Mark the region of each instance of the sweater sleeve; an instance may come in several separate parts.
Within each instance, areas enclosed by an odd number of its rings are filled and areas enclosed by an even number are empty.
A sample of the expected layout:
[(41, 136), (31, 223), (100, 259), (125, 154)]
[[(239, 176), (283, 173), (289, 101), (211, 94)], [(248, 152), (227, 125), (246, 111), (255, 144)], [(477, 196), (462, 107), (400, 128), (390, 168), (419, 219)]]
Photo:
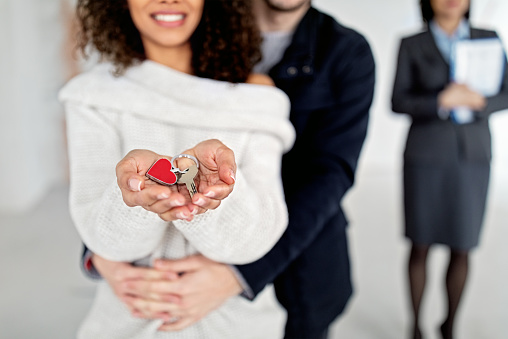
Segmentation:
[(68, 147), (70, 167), (70, 210), (73, 221), (83, 241), (90, 250), (110, 260), (119, 261), (133, 261), (144, 257), (152, 253), (161, 241), (167, 224), (155, 214), (146, 211), (140, 207), (129, 208), (123, 201), (121, 193), (116, 181), (115, 167), (117, 163), (123, 156), (121, 148), (121, 139), (116, 129), (119, 117), (115, 112), (102, 111), (86, 106), (66, 101), (65, 106), (66, 112)]
[(213, 260), (231, 264), (243, 264), (257, 260), (270, 250), (281, 236), (287, 226), (288, 218), (286, 205), (284, 199), (280, 174), (283, 145), (276, 137), (268, 134), (255, 132), (250, 134), (246, 148), (241, 150), (243, 155), (239, 161), (235, 186), (233, 192), (224, 200), (218, 208), (197, 216), (190, 222), (180, 220), (172, 222), (200, 253)]

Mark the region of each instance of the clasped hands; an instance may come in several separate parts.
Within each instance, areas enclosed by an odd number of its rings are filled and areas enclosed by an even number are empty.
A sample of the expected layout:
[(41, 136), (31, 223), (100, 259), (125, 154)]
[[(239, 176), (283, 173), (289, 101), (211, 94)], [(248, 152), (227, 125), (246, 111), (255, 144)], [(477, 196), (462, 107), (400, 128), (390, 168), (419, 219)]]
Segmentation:
[[(161, 319), (165, 322), (158, 329), (164, 331), (176, 331), (188, 327), (218, 307), (230, 297), (241, 293), (242, 288), (231, 268), (227, 265), (215, 262), (201, 255), (196, 255), (178, 260), (156, 260), (153, 267), (136, 267), (128, 263), (110, 261), (95, 254), (91, 258), (95, 268), (108, 283), (120, 300), (124, 302), (135, 317), (150, 319)], [(118, 184), (121, 190), (124, 202), (129, 206), (141, 206), (147, 210), (158, 214), (163, 220), (171, 221), (179, 219), (191, 220), (195, 214), (203, 213), (209, 209), (215, 209), (233, 191), (236, 172), (236, 164), (233, 151), (218, 140), (212, 139), (201, 142), (194, 147), (183, 152), (195, 156), (200, 164), (198, 173), (195, 180), (198, 191), (191, 199), (185, 185), (162, 186), (148, 179), (144, 176), (152, 164), (163, 156), (147, 150), (132, 150), (117, 164), (116, 171)]]
[(451, 83), (446, 86), (444, 90), (439, 93), (438, 98), (438, 105), (443, 108), (451, 110), (451, 109), (462, 106), (467, 107), (473, 110), (482, 110), (486, 106), (487, 102), (486, 98), (481, 94), (471, 89), (465, 84)]

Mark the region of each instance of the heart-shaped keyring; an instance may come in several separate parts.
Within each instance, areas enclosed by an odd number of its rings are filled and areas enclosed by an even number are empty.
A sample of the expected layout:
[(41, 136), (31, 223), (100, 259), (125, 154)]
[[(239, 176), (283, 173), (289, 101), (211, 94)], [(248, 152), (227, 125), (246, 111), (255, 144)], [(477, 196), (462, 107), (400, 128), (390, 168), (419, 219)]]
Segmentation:
[(177, 176), (174, 171), (171, 161), (165, 158), (161, 158), (154, 163), (147, 172), (146, 175), (148, 178), (160, 184), (169, 186), (175, 184), (177, 181)]

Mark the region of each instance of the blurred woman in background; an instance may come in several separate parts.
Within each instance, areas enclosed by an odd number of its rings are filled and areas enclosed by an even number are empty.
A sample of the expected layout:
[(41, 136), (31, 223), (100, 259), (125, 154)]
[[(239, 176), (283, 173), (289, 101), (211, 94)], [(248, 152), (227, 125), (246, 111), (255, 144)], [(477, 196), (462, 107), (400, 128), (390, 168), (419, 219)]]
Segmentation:
[[(491, 150), (491, 139), (488, 122), (489, 115), (493, 112), (508, 108), (508, 71), (505, 65), (501, 89), (497, 95), (486, 97), (463, 84), (452, 82), (450, 78), (450, 62), (455, 42), (465, 39), (497, 38), (496, 32), (471, 28), (469, 20), (470, 0), (420, 0), (420, 6), (426, 28), (424, 32), (402, 39), (400, 46), (392, 99), (393, 112), (408, 114), (412, 119), (404, 154), (404, 194), (405, 234), (412, 242), (408, 268), (413, 317), (412, 339), (423, 338), (420, 326), (420, 305), (425, 288), (427, 255), (431, 244), (442, 244), (450, 247), (450, 259), (446, 276), (446, 287), (448, 299), (448, 315), (439, 329), (444, 339), (453, 339), (455, 317), (462, 295), (468, 273), (468, 259), (470, 250), (478, 245), (484, 215), (490, 172)], [(469, 108), (469, 116), (455, 116), (454, 110), (457, 106)]]

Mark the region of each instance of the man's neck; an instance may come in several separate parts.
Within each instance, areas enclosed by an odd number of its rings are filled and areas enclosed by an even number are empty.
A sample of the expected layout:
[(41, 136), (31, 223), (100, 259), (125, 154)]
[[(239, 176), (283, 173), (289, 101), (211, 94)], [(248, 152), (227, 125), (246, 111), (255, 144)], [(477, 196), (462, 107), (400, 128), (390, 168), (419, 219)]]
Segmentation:
[(310, 3), (300, 7), (292, 11), (281, 11), (275, 10), (269, 7), (264, 0), (255, 0), (253, 3), (253, 7), (254, 13), (257, 19), (258, 25), (261, 32), (273, 32), (275, 31), (290, 32), (294, 30), (310, 7)]

